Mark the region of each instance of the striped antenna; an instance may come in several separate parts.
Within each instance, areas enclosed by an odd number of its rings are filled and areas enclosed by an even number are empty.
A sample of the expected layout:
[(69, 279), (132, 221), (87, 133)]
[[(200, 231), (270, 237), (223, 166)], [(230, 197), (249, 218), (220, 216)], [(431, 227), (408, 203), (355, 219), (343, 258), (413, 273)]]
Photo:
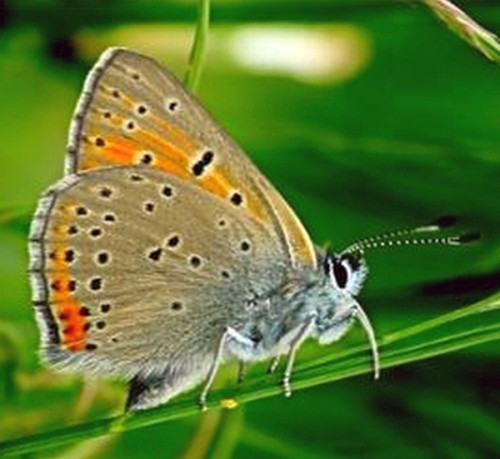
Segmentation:
[(456, 246), (464, 244), (480, 239), (480, 233), (470, 233), (459, 235), (433, 237), (415, 236), (424, 233), (429, 233), (441, 231), (449, 228), (455, 225), (457, 221), (456, 217), (452, 216), (443, 216), (426, 225), (413, 228), (406, 228), (383, 233), (356, 241), (346, 249), (343, 253), (363, 252), (366, 249), (370, 249), (397, 246), (422, 245), (447, 245)]

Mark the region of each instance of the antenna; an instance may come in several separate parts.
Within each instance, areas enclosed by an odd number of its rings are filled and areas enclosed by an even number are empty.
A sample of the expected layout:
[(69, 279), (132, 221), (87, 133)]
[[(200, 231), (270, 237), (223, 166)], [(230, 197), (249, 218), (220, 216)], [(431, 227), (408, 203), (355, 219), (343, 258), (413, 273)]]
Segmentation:
[(435, 233), (452, 227), (457, 223), (457, 218), (453, 216), (443, 216), (427, 224), (413, 228), (405, 228), (382, 233), (374, 236), (364, 238), (357, 241), (350, 245), (343, 253), (363, 252), (366, 249), (370, 249), (397, 246), (422, 245), (447, 245), (456, 246), (465, 244), (480, 239), (481, 235), (477, 232), (458, 235), (431, 237), (419, 236), (423, 233)]

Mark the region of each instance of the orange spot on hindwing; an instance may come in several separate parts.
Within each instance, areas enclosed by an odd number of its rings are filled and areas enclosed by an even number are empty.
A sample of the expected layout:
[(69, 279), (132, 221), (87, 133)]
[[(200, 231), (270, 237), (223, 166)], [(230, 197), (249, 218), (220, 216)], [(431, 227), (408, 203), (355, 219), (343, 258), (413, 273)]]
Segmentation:
[(69, 263), (72, 257), (64, 240), (59, 237), (57, 242), (52, 246), (48, 252), (48, 268), (46, 276), (48, 285), (50, 303), (54, 308), (53, 312), (58, 326), (58, 332), (60, 340), (63, 345), (68, 351), (77, 352), (85, 350), (86, 342), (87, 322), (85, 316), (82, 312), (86, 311), (75, 297), (74, 292), (77, 285), (70, 273)]

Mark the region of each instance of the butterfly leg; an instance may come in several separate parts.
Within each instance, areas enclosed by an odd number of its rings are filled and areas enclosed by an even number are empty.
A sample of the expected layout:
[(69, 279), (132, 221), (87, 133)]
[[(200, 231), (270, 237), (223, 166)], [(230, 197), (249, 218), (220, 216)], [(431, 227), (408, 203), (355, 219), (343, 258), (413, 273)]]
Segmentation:
[(210, 367), (210, 368), (205, 385), (199, 399), (199, 405), (202, 410), (206, 410), (206, 397), (213, 383), (223, 356), (224, 347), (228, 339), (231, 339), (238, 343), (247, 347), (253, 347), (254, 343), (251, 339), (247, 338), (231, 327), (227, 327), (224, 331), (219, 340), (214, 358)]
[(309, 317), (303, 324), (296, 328), (298, 328), (297, 334), (291, 339), (290, 346), (287, 358), (286, 368), (282, 380), (282, 385), (285, 397), (291, 396), (291, 389), (290, 380), (294, 362), (297, 349), (298, 349), (305, 338), (307, 337), (311, 330), (313, 323), (313, 317)]
[(272, 359), (268, 368), (267, 371), (268, 374), (273, 374), (276, 370), (278, 366), (280, 359), (281, 356), (279, 354)]
[(237, 379), (237, 383), (239, 384), (243, 383), (246, 375), (246, 363), (242, 360), (240, 360), (238, 364), (238, 370)]
[(370, 346), (372, 353), (373, 362), (374, 380), (378, 379), (380, 374), (380, 368), (378, 348), (375, 335), (374, 330), (368, 317), (364, 311), (359, 303), (355, 303), (352, 309), (353, 315), (358, 318), (367, 336)]
[(209, 391), (213, 383), (222, 359), (223, 352), (225, 343), (227, 338), (230, 334), (229, 328), (226, 328), (220, 338), (217, 347), (216, 352), (209, 371), (206, 382), (199, 399), (199, 405), (202, 410), (206, 410), (206, 398)]

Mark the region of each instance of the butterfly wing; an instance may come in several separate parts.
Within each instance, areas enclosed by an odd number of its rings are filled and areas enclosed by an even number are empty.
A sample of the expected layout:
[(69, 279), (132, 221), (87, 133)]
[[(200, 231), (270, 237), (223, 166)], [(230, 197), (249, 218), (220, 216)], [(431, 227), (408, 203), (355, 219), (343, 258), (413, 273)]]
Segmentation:
[(104, 53), (88, 76), (71, 127), (66, 168), (68, 174), (98, 169), (105, 166), (143, 164), (172, 174), (238, 207), (243, 207), (251, 218), (271, 228), (279, 237), (278, 243), (293, 268), (316, 267), (316, 257), (312, 243), (304, 227), (282, 197), (258, 170), (236, 144), (174, 76), (162, 68), (152, 59), (124, 49), (112, 48)]
[(147, 166), (115, 166), (66, 177), (43, 196), (33, 221), (30, 244), (31, 273), (36, 311), (42, 330), (42, 354), (53, 366), (99, 373), (116, 373), (128, 377), (143, 372), (161, 373), (167, 368), (184, 368), (184, 374), (205, 376), (217, 343), (226, 325), (239, 316), (249, 300), (279, 284), (290, 269), (278, 243), (278, 235), (267, 226), (222, 199), (179, 177)]

